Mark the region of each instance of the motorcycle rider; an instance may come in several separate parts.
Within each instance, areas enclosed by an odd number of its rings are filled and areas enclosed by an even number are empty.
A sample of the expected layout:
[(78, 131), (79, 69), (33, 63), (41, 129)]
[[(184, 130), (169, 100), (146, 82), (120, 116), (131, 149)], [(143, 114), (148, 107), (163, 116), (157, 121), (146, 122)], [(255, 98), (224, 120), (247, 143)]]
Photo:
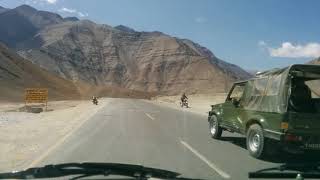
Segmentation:
[(183, 106), (184, 103), (188, 98), (184, 92), (181, 97), (181, 103)]
[(98, 100), (96, 96), (92, 96), (92, 100), (93, 104), (98, 104)]

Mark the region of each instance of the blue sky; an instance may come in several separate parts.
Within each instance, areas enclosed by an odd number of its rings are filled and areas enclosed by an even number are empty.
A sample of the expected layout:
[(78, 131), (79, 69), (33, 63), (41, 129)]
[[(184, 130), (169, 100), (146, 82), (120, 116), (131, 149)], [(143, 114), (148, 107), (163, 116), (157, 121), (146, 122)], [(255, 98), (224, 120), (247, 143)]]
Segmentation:
[(267, 0), (263, 1), (247, 0), (0, 0), (0, 6), (12, 8), (22, 4), (28, 4), (38, 9), (52, 11), (56, 12), (64, 16), (77, 16), (81, 18), (89, 19), (99, 23), (115, 26), (121, 24), (131, 27), (139, 31), (161, 31), (173, 36), (190, 39), (208, 48), (219, 58), (238, 65), (245, 69), (254, 70), (262, 70), (276, 67), (280, 67), (295, 63), (303, 63), (320, 56), (320, 29), (319, 18), (320, 1), (314, 0), (302, 1), (304, 0)]

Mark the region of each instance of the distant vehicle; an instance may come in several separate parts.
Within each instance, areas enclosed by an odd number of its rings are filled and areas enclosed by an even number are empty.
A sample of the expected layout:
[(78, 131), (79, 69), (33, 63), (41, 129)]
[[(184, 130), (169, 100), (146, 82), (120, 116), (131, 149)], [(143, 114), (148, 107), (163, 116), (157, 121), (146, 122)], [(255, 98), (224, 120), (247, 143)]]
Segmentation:
[(262, 158), (267, 154), (273, 154), (280, 150), (284, 150), (291, 153), (302, 153), (309, 150), (320, 150), (320, 66), (316, 65), (294, 65), (281, 69), (275, 69), (257, 74), (258, 76), (249, 80), (235, 83), (231, 89), (224, 103), (215, 105), (212, 105), (212, 109), (209, 113), (208, 117), (210, 133), (213, 138), (219, 139), (224, 130), (240, 133), (246, 136), (246, 145), (250, 155), (256, 158)]
[(92, 101), (94, 105), (98, 105), (98, 98), (94, 96), (93, 95)]
[(183, 107), (189, 108), (188, 99), (184, 99), (183, 101), (180, 101), (180, 105), (183, 109)]

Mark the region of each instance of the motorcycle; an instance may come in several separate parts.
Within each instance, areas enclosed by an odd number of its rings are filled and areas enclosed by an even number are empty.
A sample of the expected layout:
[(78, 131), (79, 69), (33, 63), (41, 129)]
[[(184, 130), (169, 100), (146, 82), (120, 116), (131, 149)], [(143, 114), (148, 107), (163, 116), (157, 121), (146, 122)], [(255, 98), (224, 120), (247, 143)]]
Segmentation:
[(98, 105), (98, 101), (97, 98), (93, 98), (95, 99), (92, 99), (92, 101), (94, 105)]
[(184, 100), (180, 102), (181, 107), (183, 108), (184, 107), (189, 108), (188, 101), (188, 99), (184, 99)]

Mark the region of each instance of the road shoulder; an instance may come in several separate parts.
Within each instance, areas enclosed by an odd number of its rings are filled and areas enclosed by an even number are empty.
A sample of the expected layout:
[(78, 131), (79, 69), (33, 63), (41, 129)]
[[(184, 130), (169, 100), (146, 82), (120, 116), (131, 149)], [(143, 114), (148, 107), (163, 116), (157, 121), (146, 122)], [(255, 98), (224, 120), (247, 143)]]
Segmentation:
[(91, 118), (97, 112), (105, 106), (110, 103), (110, 99), (104, 98), (106, 99), (101, 99), (98, 106), (94, 106), (90, 101), (81, 101), (68, 108), (60, 109), (48, 112), (44, 112), (39, 114), (34, 114), (22, 112), (0, 112), (0, 171), (9, 171), (22, 169), (36, 163), (50, 150), (59, 145), (60, 142), (66, 138), (66, 136), (74, 131), (85, 122)]

